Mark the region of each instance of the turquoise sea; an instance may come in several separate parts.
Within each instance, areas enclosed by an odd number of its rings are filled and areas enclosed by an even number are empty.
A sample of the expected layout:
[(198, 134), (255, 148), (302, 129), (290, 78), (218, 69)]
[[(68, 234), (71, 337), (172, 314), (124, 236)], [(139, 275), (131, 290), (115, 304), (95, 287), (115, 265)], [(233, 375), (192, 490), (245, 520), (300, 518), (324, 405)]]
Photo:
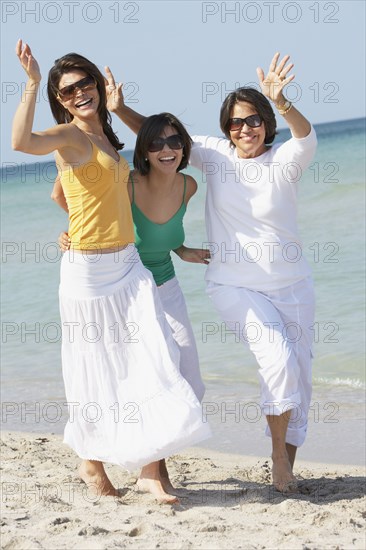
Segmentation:
[[(301, 180), (299, 198), (299, 221), (304, 253), (312, 267), (316, 286), (317, 310), (314, 332), (314, 390), (309, 431), (310, 445), (303, 457), (336, 462), (363, 463), (365, 450), (364, 429), (365, 351), (365, 118), (324, 124), (315, 126), (319, 142), (316, 158)], [(56, 170), (51, 162), (30, 164), (6, 165), (1, 172), (1, 223), (2, 245), (1, 288), (2, 354), (1, 358), (2, 424), (5, 430), (46, 431), (61, 433), (67, 418), (60, 360), (60, 323), (58, 309), (59, 266), (61, 255), (55, 242), (60, 231), (67, 228), (66, 214), (49, 199)], [(267, 438), (262, 437), (263, 420), (258, 411), (258, 386), (255, 361), (247, 350), (223, 329), (221, 322), (205, 294), (204, 266), (184, 263), (177, 258), (176, 271), (185, 295), (197, 340), (203, 376), (207, 386), (204, 409), (214, 428), (214, 436), (205, 446), (222, 450), (256, 455), (268, 450)], [(197, 179), (200, 188), (189, 206), (185, 221), (186, 245), (200, 247), (205, 240), (204, 215), (205, 186), (199, 172), (191, 168), (187, 171)], [(288, 137), (287, 131), (281, 131), (276, 139), (282, 141)], [(132, 161), (132, 151), (125, 151), (126, 159)]]

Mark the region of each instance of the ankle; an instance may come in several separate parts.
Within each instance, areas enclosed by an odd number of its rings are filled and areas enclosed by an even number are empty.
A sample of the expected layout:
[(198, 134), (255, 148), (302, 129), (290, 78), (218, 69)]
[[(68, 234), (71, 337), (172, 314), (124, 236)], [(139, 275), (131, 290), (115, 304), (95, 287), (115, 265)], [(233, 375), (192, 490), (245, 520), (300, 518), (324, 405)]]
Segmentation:
[(91, 476), (100, 473), (104, 472), (104, 468), (102, 463), (97, 461), (83, 460), (80, 465), (79, 470), (80, 471), (81, 471), (87, 475)]
[(148, 479), (157, 479), (160, 477), (159, 474), (159, 462), (154, 462), (145, 466), (141, 469), (140, 478), (141, 479), (147, 478)]
[(282, 460), (289, 461), (289, 459), (288, 454), (286, 450), (282, 450), (278, 451), (273, 451), (271, 457), (273, 462), (281, 461)]

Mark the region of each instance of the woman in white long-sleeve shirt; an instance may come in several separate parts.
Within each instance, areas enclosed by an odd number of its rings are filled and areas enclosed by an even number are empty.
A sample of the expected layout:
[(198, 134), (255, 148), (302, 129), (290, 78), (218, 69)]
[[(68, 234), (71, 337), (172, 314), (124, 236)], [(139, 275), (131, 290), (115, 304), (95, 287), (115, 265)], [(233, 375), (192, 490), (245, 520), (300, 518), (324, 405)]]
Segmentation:
[[(288, 55), (279, 62), (279, 54), (275, 54), (266, 78), (260, 68), (257, 72), (263, 94), (252, 88), (241, 88), (229, 94), (222, 105), (220, 123), (226, 139), (195, 136), (190, 161), (192, 165), (202, 170), (207, 181), (206, 224), (212, 259), (206, 273), (207, 291), (215, 307), (228, 327), (240, 336), (241, 340), (248, 344), (258, 363), (261, 386), (261, 407), (268, 420), (267, 433), (272, 436), (273, 482), (279, 491), (296, 491), (296, 480), (292, 471), (297, 448), (304, 442), (311, 395), (312, 327), (314, 320), (314, 295), (310, 269), (303, 255), (297, 227), (297, 185), (303, 171), (313, 158), (317, 142), (314, 130), (300, 112), (284, 97), (282, 90), (294, 77), (287, 76), (293, 65), (288, 63)], [(286, 143), (272, 146), (276, 131), (275, 115), (267, 98), (271, 100), (290, 128), (292, 136)]]
[[(275, 488), (284, 492), (295, 491), (297, 486), (293, 471), (296, 450), (304, 441), (307, 429), (307, 419), (311, 395), (312, 326), (314, 318), (314, 295), (310, 269), (302, 253), (297, 226), (297, 185), (303, 171), (309, 164), (315, 152), (317, 140), (311, 124), (283, 95), (283, 89), (295, 76), (288, 76), (293, 66), (286, 55), (280, 62), (278, 52), (272, 59), (266, 78), (262, 69), (256, 69), (262, 93), (252, 88), (241, 88), (228, 95), (221, 108), (220, 122), (225, 138), (194, 136), (190, 163), (204, 172), (204, 179), (207, 183), (206, 224), (212, 259), (206, 273), (207, 290), (216, 308), (230, 329), (234, 330), (253, 352), (259, 365), (259, 375), (261, 383), (261, 404), (268, 421), (267, 433), (272, 437), (273, 481)], [(272, 146), (276, 131), (276, 119), (269, 100), (273, 102), (278, 112), (288, 124), (292, 137), (286, 143)], [(121, 102), (115, 112), (131, 129), (137, 132), (144, 118)]]

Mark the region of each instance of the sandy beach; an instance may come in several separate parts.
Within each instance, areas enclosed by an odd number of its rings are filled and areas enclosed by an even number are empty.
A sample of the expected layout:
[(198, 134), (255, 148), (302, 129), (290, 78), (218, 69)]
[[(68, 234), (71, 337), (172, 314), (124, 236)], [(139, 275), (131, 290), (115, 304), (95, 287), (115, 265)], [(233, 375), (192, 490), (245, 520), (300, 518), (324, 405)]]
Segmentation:
[(13, 432), (3, 432), (2, 437), (2, 550), (47, 549), (102, 549), (125, 548), (148, 549), (297, 549), (306, 550), (325, 549), (344, 550), (365, 548), (365, 469), (357, 466), (327, 465), (299, 461), (295, 472), (300, 481), (300, 493), (285, 497), (270, 486), (270, 463), (267, 459), (220, 453), (207, 449), (193, 448), (169, 459), (168, 465), (173, 483), (178, 489), (180, 505), (163, 505), (156, 503), (151, 495), (138, 493), (134, 488), (138, 472), (129, 473), (116, 466), (106, 466), (113, 484), (123, 490), (120, 498), (95, 496), (77, 476), (78, 457), (63, 443), (59, 435)]

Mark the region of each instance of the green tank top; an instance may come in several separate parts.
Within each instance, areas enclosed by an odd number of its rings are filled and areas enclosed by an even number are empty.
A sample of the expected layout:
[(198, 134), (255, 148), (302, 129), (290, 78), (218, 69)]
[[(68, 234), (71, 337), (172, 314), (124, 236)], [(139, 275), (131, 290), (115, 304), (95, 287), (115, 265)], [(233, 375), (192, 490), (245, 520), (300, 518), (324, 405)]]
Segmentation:
[(152, 272), (156, 285), (161, 285), (171, 279), (175, 276), (174, 266), (170, 255), (171, 251), (177, 249), (184, 243), (185, 237), (183, 225), (183, 218), (186, 211), (185, 197), (186, 189), (186, 177), (183, 173), (184, 180), (184, 184), (182, 204), (176, 213), (166, 222), (162, 224), (155, 223), (148, 219), (135, 203), (134, 198), (134, 183), (131, 173), (130, 178), (132, 186), (132, 202), (131, 206), (134, 225), (135, 241), (142, 263)]

